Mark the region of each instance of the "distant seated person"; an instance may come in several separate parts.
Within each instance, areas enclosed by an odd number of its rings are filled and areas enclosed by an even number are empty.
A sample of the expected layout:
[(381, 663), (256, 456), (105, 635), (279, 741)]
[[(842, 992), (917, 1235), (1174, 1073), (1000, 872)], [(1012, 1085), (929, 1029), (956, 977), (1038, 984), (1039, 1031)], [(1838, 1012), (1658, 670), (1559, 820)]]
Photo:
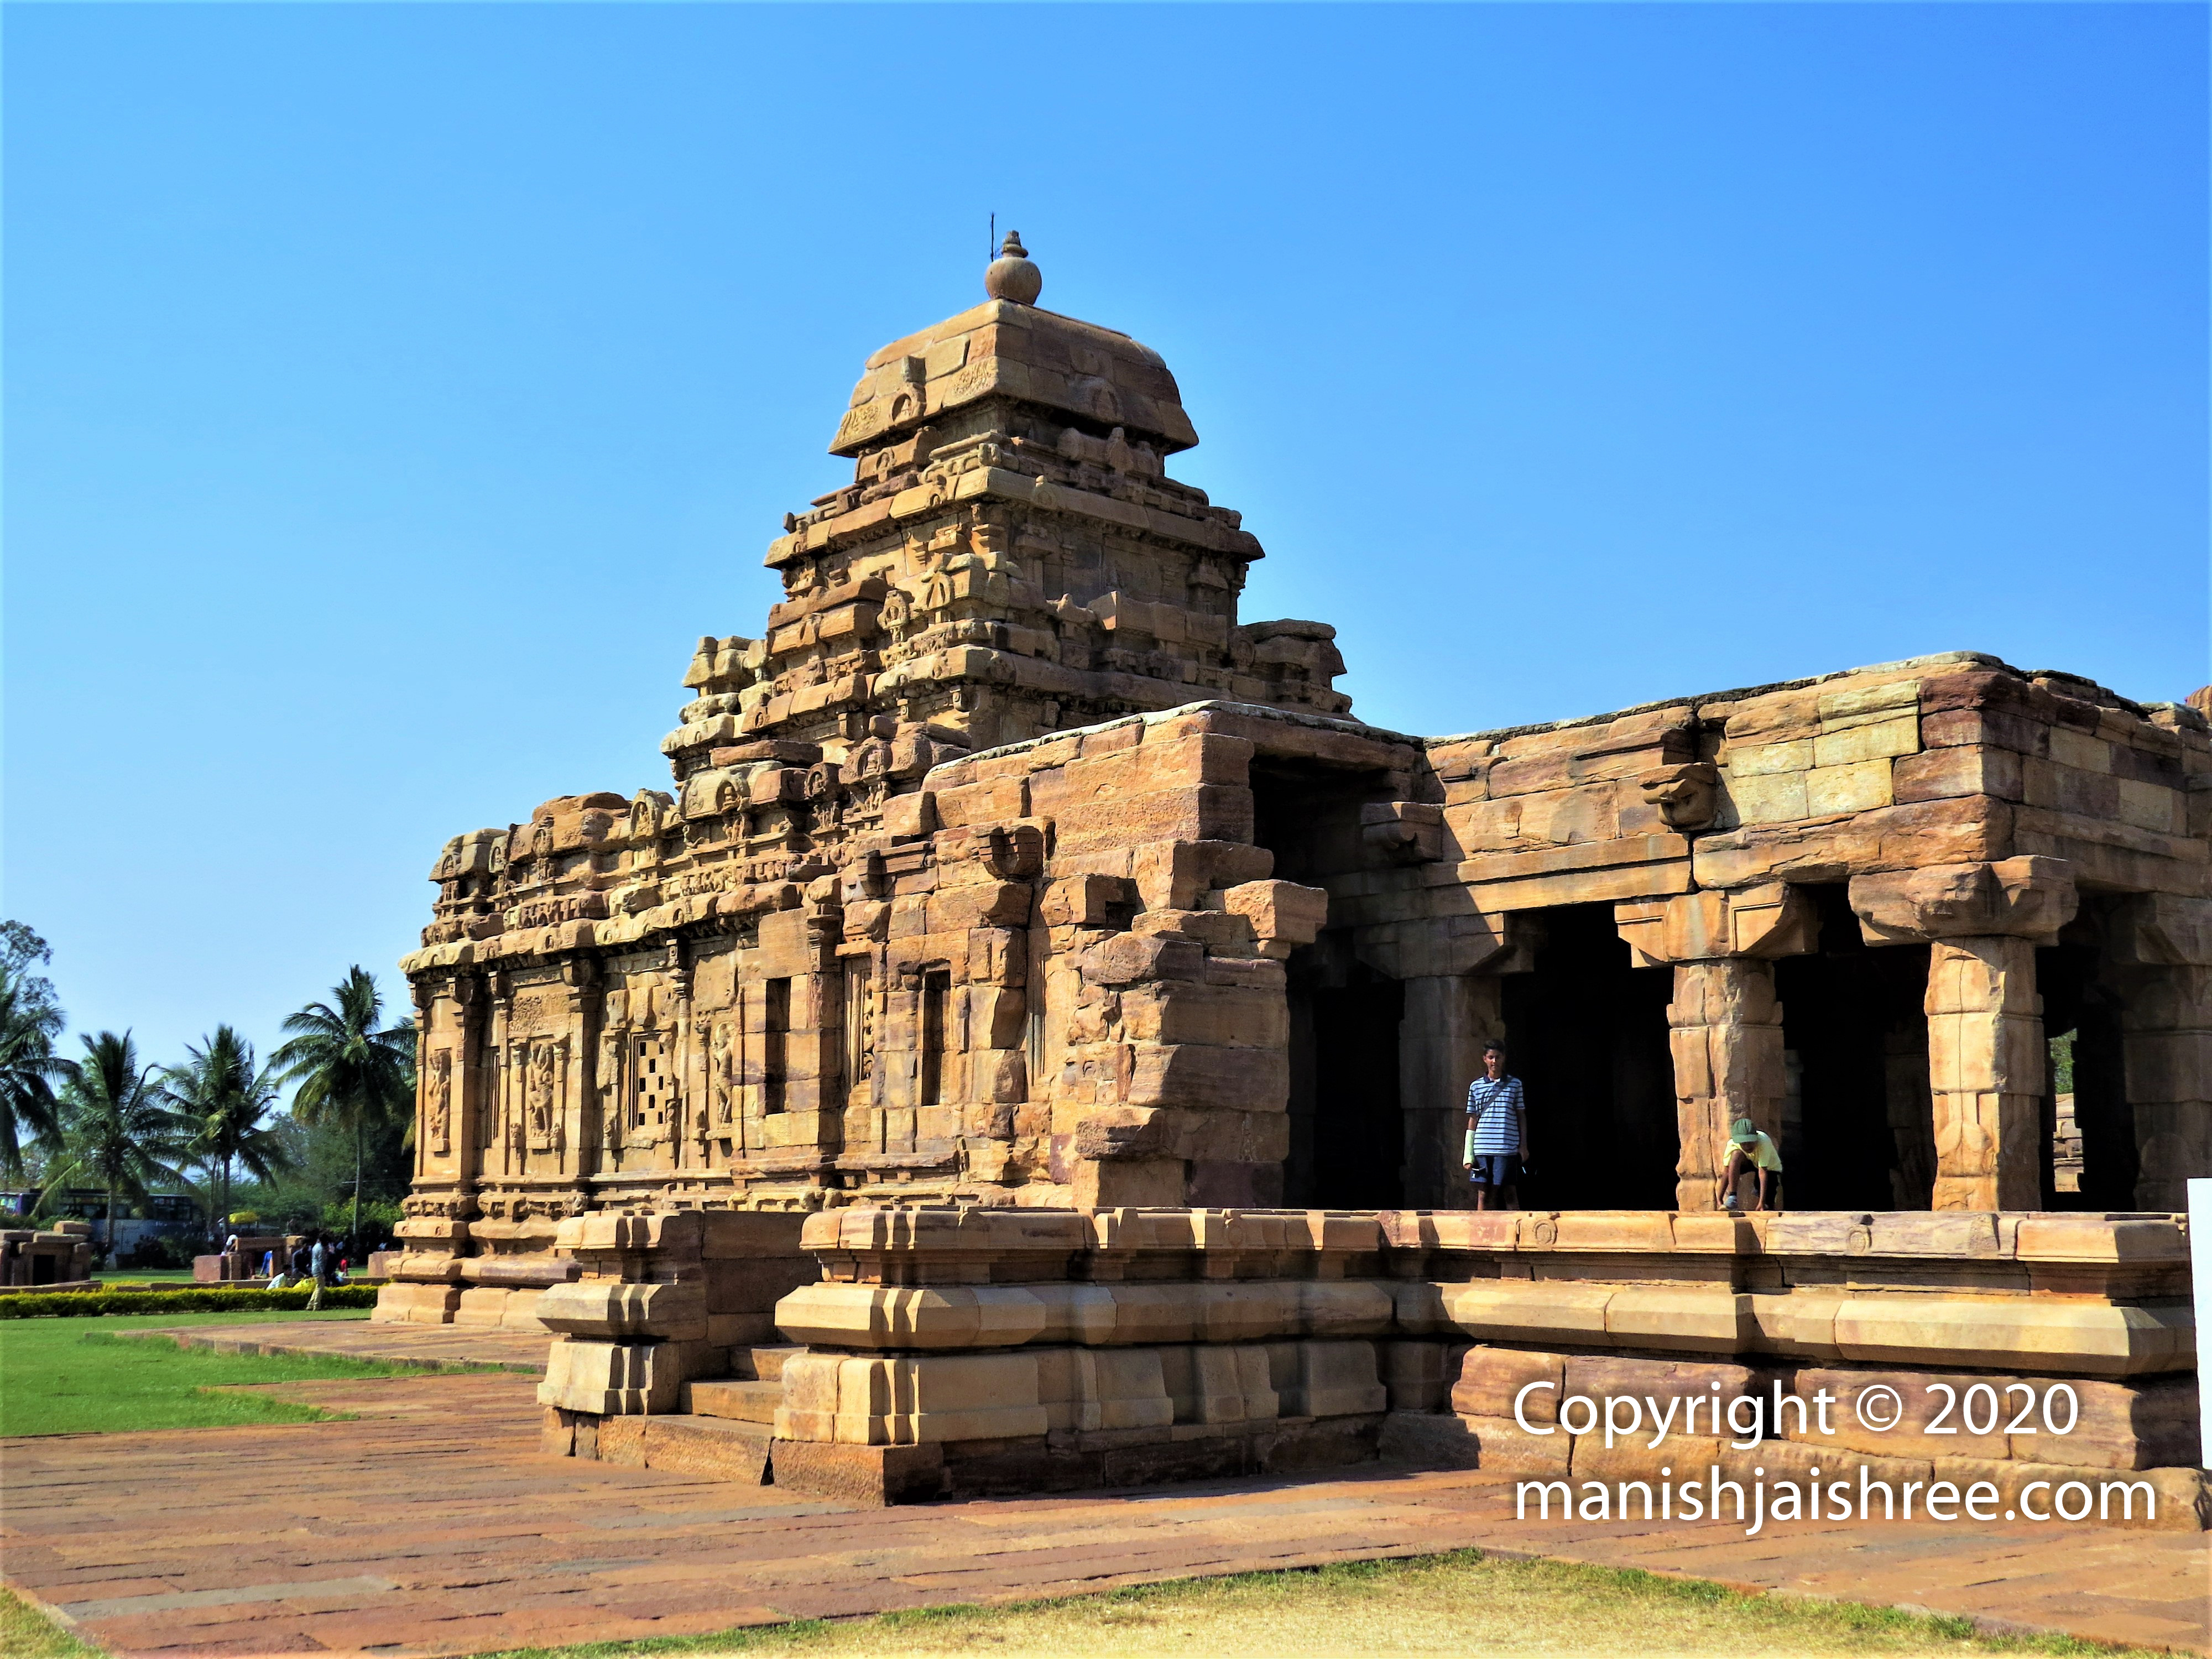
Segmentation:
[(1756, 1176), (1756, 1201), (1752, 1207), (1754, 1211), (1780, 1210), (1784, 1164), (1773, 1140), (1747, 1118), (1738, 1118), (1732, 1123), (1724, 1169), (1716, 1198), (1717, 1206), (1732, 1211), (1740, 1207), (1738, 1184), (1748, 1174)]

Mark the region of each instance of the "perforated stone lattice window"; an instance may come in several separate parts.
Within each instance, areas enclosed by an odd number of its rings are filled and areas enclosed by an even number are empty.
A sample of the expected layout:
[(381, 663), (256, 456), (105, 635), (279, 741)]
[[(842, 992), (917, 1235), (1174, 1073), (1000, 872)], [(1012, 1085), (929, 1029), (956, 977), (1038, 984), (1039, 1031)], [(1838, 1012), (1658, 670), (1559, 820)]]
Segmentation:
[(663, 1042), (659, 1036), (640, 1036), (635, 1040), (632, 1071), (632, 1128), (641, 1131), (665, 1130), (672, 1108), (673, 1079), (665, 1068), (668, 1062)]

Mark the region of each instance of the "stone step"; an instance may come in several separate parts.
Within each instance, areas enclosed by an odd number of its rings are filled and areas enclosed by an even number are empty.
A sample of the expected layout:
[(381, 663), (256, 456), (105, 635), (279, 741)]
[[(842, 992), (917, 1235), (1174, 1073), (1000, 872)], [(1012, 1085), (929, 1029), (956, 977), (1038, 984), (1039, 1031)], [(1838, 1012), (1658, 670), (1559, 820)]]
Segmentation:
[(697, 1416), (771, 1427), (782, 1396), (781, 1382), (733, 1377), (711, 1380), (696, 1380), (685, 1385), (681, 1403), (686, 1411)]
[[(600, 1427), (599, 1455), (603, 1459), (754, 1486), (769, 1485), (770, 1429), (762, 1425), (704, 1415), (606, 1419)], [(610, 1434), (607, 1424), (618, 1425)]]
[(806, 1352), (802, 1345), (741, 1346), (732, 1351), (731, 1376), (744, 1380), (780, 1381), (787, 1359)]

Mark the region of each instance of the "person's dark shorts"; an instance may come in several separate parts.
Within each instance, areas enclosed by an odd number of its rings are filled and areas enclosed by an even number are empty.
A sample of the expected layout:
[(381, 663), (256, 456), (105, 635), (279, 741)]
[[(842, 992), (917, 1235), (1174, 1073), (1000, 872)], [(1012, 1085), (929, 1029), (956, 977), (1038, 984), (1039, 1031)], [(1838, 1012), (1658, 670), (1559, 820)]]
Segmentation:
[(1474, 1185), (1503, 1188), (1515, 1184), (1518, 1159), (1514, 1154), (1479, 1154), (1474, 1160), (1470, 1178)]

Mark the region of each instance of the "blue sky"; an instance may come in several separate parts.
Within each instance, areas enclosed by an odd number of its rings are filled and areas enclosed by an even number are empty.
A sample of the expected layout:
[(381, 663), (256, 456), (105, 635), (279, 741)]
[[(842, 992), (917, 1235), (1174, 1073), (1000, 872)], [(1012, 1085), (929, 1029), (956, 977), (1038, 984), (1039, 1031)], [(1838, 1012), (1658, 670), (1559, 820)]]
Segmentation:
[(979, 298), (988, 213), (1021, 230), (1046, 276), (1043, 304), (1133, 333), (1167, 356), (1204, 443), (1175, 465), (1263, 540), (1243, 612), (1336, 623), (1359, 715), (1430, 733), (1528, 721), (1955, 647), (2089, 674), (2138, 699), (2176, 698), (2208, 680), (2206, 9), (2191, 6), (915, 7), (9, 6), (4, 29), (5, 908), (52, 939), (62, 997), (80, 1029), (132, 1026), (159, 1058), (227, 1019), (266, 1047), (281, 1017), (360, 961), (386, 976), (428, 914), (428, 866), (449, 834), (520, 818), (551, 794), (654, 784), (696, 637), (757, 629), (775, 586), (758, 561), (783, 514), (850, 476), (823, 448), (866, 354)]

